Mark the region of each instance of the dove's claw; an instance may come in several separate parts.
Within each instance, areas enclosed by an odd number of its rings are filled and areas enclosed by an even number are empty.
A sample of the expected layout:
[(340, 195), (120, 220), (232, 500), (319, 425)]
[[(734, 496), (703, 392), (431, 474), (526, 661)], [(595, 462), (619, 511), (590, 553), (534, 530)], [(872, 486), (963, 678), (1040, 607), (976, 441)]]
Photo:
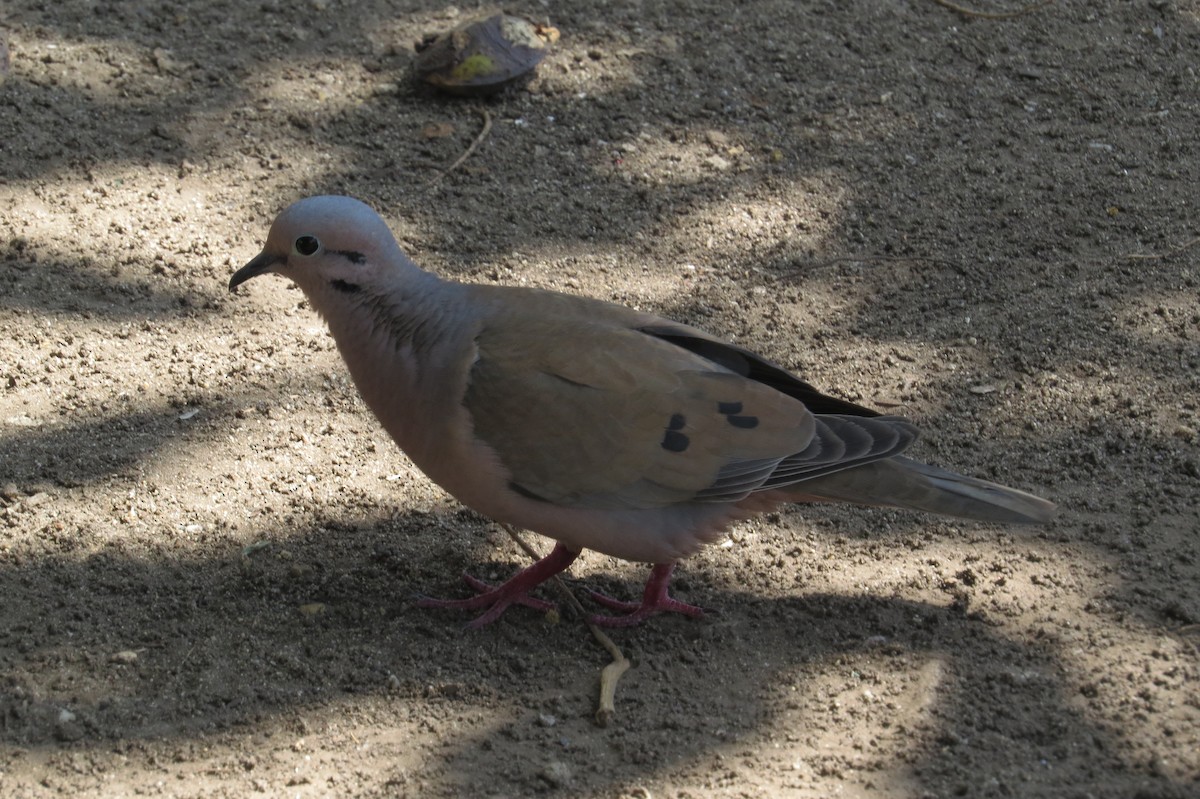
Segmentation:
[(452, 600), (423, 597), (416, 602), (422, 607), (464, 609), (488, 608), (485, 612), (468, 624), (469, 628), (476, 629), (495, 621), (510, 605), (523, 605), (544, 612), (554, 608), (555, 604), (529, 596), (529, 592), (541, 583), (564, 570), (577, 558), (579, 553), (571, 551), (561, 544), (557, 544), (550, 554), (520, 572), (496, 588), (468, 574), (463, 574), (463, 579), (477, 592), (476, 596), (463, 599)]
[(626, 615), (618, 616), (590, 615), (587, 621), (598, 626), (611, 627), (624, 627), (635, 626), (651, 616), (666, 612), (680, 613), (692, 617), (701, 617), (705, 612), (702, 608), (679, 601), (668, 595), (669, 582), (674, 567), (673, 563), (655, 564), (646, 583), (642, 602), (627, 602), (593, 591), (588, 593), (595, 602), (613, 610), (624, 611)]

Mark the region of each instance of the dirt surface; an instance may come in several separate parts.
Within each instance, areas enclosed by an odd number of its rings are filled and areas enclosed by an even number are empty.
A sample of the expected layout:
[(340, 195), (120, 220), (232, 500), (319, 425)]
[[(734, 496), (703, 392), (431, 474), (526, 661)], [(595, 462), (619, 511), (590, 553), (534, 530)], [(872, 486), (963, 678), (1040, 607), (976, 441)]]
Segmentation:
[[(1194, 797), (1200, 795), (1200, 244), (1200, 4), (1194, 0), (1063, 0), (1013, 21), (969, 18), (930, 1), (576, 2), (508, 6), (561, 28), (564, 37), (527, 89), (483, 103), (424, 96), (405, 80), (413, 41), (468, 14), (441, 4), (294, 0), (135, 3), (9, 0), (5, 19), (12, 62), (0, 90), (0, 784), (4, 797), (211, 796), (945, 797)], [(806, 506), (750, 522), (678, 569), (677, 595), (719, 611), (700, 621), (664, 617), (613, 637), (636, 664), (619, 685), (616, 720), (603, 730), (592, 719), (603, 655), (580, 624), (518, 608), (482, 632), (463, 631), (464, 614), (414, 608), (414, 594), (465, 596), (462, 570), (500, 580), (527, 561), (497, 527), (461, 506), (408, 465), (360, 402), (320, 321), (285, 281), (263, 278), (231, 297), (227, 277), (256, 252), (276, 211), (312, 193), (352, 193), (378, 208), (419, 263), (465, 281), (538, 285), (627, 303), (687, 321), (755, 348), (834, 394), (914, 419), (925, 431), (916, 456), (1043, 494), (1061, 503), (1061, 518), (1041, 529), (988, 527), (892, 511)], [(636, 597), (646, 567), (588, 554), (571, 572), (575, 585)], [(487, 110), (491, 132), (459, 169), (435, 180), (478, 136)]]

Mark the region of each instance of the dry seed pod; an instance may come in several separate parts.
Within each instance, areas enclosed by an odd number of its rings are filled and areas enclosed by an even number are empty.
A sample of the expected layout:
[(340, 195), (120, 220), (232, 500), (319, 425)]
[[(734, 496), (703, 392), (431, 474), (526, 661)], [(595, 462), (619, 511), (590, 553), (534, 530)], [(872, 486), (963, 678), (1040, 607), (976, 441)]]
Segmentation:
[(558, 40), (559, 32), (554, 28), (534, 25), (520, 18), (500, 13), (484, 18), (471, 20), (446, 33), (426, 39), (417, 45), (418, 55), (413, 64), (416, 79), (442, 90), (459, 95), (478, 96), (495, 93), (527, 79), (547, 54), (549, 45)]

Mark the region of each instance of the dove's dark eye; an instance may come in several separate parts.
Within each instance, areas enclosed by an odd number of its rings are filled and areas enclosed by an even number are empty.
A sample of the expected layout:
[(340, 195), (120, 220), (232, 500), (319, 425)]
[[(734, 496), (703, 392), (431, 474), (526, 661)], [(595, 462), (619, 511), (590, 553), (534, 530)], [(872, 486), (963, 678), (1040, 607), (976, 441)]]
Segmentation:
[(296, 239), (294, 245), (297, 252), (302, 255), (307, 256), (314, 254), (320, 248), (320, 242), (316, 237), (309, 235), (304, 235)]

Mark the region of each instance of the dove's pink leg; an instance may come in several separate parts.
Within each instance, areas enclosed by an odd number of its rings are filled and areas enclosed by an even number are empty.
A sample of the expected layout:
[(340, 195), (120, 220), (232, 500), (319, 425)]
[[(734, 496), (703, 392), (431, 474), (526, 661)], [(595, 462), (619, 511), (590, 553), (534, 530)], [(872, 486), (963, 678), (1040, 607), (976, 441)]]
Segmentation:
[(628, 612), (623, 616), (612, 616), (594, 615), (587, 617), (590, 622), (599, 626), (612, 627), (627, 627), (639, 624), (647, 618), (660, 612), (676, 612), (692, 617), (702, 616), (704, 612), (702, 608), (679, 601), (668, 596), (668, 587), (675, 563), (663, 563), (654, 565), (645, 586), (642, 602), (638, 603), (621, 601), (597, 592), (589, 592), (593, 600), (611, 609)]
[(425, 597), (418, 600), (417, 604), (422, 607), (469, 609), (487, 608), (486, 612), (467, 624), (468, 628), (477, 629), (498, 619), (509, 606), (515, 604), (528, 606), (543, 611), (552, 609), (554, 604), (529, 597), (527, 593), (538, 585), (569, 567), (579, 554), (558, 542), (550, 554), (521, 571), (498, 587), (494, 587), (467, 574), (463, 575), (464, 580), (479, 593), (471, 598), (459, 600), (443, 600)]

